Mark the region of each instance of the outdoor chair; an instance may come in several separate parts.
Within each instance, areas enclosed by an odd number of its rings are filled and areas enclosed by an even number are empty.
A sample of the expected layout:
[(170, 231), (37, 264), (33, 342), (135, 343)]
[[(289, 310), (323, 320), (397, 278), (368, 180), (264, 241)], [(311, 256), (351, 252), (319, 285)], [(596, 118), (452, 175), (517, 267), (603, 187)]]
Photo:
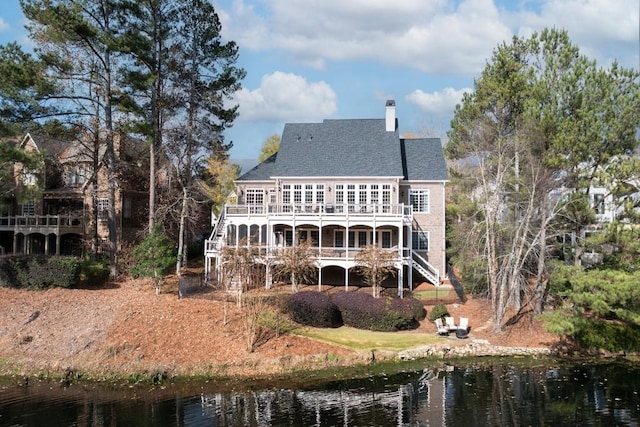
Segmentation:
[(469, 329), (469, 325), (468, 318), (464, 317), (461, 317), (460, 320), (458, 327), (456, 330), (456, 337), (459, 338), (466, 338), (468, 337)]
[(452, 331), (456, 331), (458, 328), (456, 324), (455, 323), (454, 318), (450, 316), (446, 316), (445, 318), (446, 326), (450, 332)]
[(435, 323), (438, 335), (443, 335), (445, 336), (449, 334), (449, 329), (444, 325), (442, 319), (438, 317), (435, 321)]

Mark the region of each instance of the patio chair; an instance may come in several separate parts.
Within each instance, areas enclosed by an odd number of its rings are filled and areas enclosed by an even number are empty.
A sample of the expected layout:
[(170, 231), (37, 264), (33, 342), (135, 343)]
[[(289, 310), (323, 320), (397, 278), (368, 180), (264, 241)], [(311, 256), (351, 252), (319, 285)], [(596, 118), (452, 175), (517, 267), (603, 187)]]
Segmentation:
[(446, 326), (450, 332), (452, 331), (456, 331), (458, 328), (456, 324), (455, 323), (454, 318), (450, 316), (446, 316), (445, 318)]
[(443, 335), (445, 336), (449, 334), (449, 329), (444, 325), (442, 319), (438, 318), (434, 321), (435, 323), (438, 335)]
[(469, 325), (468, 318), (464, 317), (461, 317), (460, 320), (458, 327), (456, 330), (456, 337), (461, 338), (466, 338), (468, 337), (469, 329)]

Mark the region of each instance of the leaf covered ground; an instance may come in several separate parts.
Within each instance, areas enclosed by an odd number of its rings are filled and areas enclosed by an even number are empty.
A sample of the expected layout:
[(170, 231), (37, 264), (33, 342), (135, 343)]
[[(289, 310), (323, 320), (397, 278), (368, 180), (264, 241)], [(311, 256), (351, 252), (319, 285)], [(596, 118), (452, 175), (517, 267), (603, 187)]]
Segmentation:
[[(57, 373), (72, 370), (101, 374), (133, 375), (140, 373), (164, 372), (171, 375), (203, 374), (225, 376), (253, 376), (286, 373), (293, 369), (320, 368), (331, 365), (363, 362), (363, 353), (291, 334), (276, 335), (271, 329), (261, 332), (255, 352), (248, 352), (244, 331), (243, 312), (233, 304), (225, 304), (216, 292), (208, 289), (191, 294), (186, 298), (178, 299), (176, 290), (169, 286), (157, 297), (152, 285), (143, 281), (126, 281), (113, 286), (96, 289), (53, 289), (38, 291), (0, 288), (0, 373), (13, 374), (24, 372)], [(539, 347), (555, 345), (557, 338), (544, 331), (539, 321), (527, 318), (498, 335), (493, 334), (489, 319), (488, 300), (470, 299), (465, 303), (448, 304), (449, 312), (457, 318), (464, 316), (470, 318), (471, 338), (485, 339), (496, 345)], [(435, 329), (429, 321), (424, 321), (417, 330), (402, 333), (434, 333)], [(464, 342), (452, 337), (446, 339), (454, 345)]]

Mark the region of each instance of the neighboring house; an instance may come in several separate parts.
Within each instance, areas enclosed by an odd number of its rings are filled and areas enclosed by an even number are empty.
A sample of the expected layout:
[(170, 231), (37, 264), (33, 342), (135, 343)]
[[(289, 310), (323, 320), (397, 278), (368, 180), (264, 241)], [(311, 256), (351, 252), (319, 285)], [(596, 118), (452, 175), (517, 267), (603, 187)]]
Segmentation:
[[(18, 191), (0, 203), (0, 245), (5, 253), (81, 255), (90, 252), (93, 239), (97, 252), (106, 252), (108, 248), (107, 210), (109, 206), (105, 169), (103, 165), (104, 147), (97, 149), (95, 156), (91, 154), (92, 149), (77, 141), (71, 142), (28, 134), (18, 144), (20, 149), (30, 152), (37, 152), (44, 155), (44, 170), (23, 174), (16, 174)], [(117, 149), (119, 181), (116, 197), (117, 226), (119, 235), (119, 241), (130, 240), (144, 224), (148, 193), (145, 174), (141, 169), (142, 150), (133, 143), (125, 148), (118, 137)], [(38, 186), (34, 198), (19, 197), (19, 188)], [(22, 165), (16, 164), (13, 170), (18, 171)], [(94, 189), (93, 180), (94, 176), (97, 184)]]
[(223, 247), (247, 244), (260, 249), (260, 261), (266, 270), (267, 286), (271, 284), (270, 266), (277, 262), (278, 248), (293, 246), (306, 239), (317, 249), (318, 284), (346, 285), (359, 281), (353, 270), (356, 265), (355, 254), (366, 245), (377, 245), (396, 254), (398, 292), (426, 280), (439, 286), (446, 271), (445, 248), (445, 187), (448, 177), (440, 138), (403, 139), (399, 136), (394, 101), (387, 101), (385, 119), (325, 120), (321, 123), (285, 124), (278, 152), (236, 180), (237, 205), (226, 205), (214, 226), (212, 234), (205, 244), (205, 270), (208, 277), (219, 277)]

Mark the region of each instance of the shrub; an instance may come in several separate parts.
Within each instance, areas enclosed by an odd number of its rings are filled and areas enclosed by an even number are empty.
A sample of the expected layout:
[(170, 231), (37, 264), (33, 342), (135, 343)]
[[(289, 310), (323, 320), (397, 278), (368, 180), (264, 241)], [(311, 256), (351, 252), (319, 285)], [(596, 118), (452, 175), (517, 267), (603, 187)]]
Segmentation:
[(86, 258), (80, 263), (80, 281), (90, 285), (101, 285), (109, 276), (110, 272), (109, 263), (109, 259), (105, 257), (103, 257), (93, 260)]
[(330, 297), (320, 292), (312, 291), (305, 291), (292, 294), (287, 298), (286, 305), (286, 309), (292, 320), (298, 323), (309, 326), (318, 327), (330, 327), (332, 328), (342, 326), (342, 318), (337, 306), (333, 302)]
[(577, 325), (573, 338), (584, 348), (590, 348), (605, 349), (611, 351), (621, 351), (636, 352), (640, 351), (640, 331), (636, 326), (617, 322), (596, 320), (597, 319), (578, 318), (573, 320)]
[(424, 310), (417, 310), (417, 304), (423, 305), (418, 301), (414, 302), (409, 299), (404, 300), (397, 298), (375, 298), (369, 294), (342, 291), (335, 294), (332, 299), (340, 310), (344, 324), (361, 329), (380, 331), (395, 331), (403, 329), (415, 328), (418, 324), (416, 314), (421, 317)]
[(391, 298), (391, 309), (395, 310), (400, 311), (406, 315), (411, 316), (417, 321), (425, 319), (427, 313), (423, 303), (418, 299), (411, 297), (407, 298)]
[(430, 313), (429, 320), (434, 321), (439, 318), (442, 318), (449, 315), (448, 310), (446, 306), (442, 304), (436, 304), (431, 310), (431, 315)]
[(76, 258), (70, 257), (35, 255), (19, 255), (2, 258), (0, 269), (4, 272), (0, 277), (0, 285), (9, 287), (24, 288), (32, 288), (41, 289), (49, 287), (62, 287), (69, 288), (78, 285), (80, 270), (80, 261)]
[(131, 269), (131, 275), (135, 278), (143, 277), (151, 279), (154, 283), (156, 294), (160, 294), (160, 288), (162, 279), (177, 262), (177, 258), (175, 246), (167, 236), (161, 232), (157, 225), (133, 251), (132, 255), (135, 262)]

